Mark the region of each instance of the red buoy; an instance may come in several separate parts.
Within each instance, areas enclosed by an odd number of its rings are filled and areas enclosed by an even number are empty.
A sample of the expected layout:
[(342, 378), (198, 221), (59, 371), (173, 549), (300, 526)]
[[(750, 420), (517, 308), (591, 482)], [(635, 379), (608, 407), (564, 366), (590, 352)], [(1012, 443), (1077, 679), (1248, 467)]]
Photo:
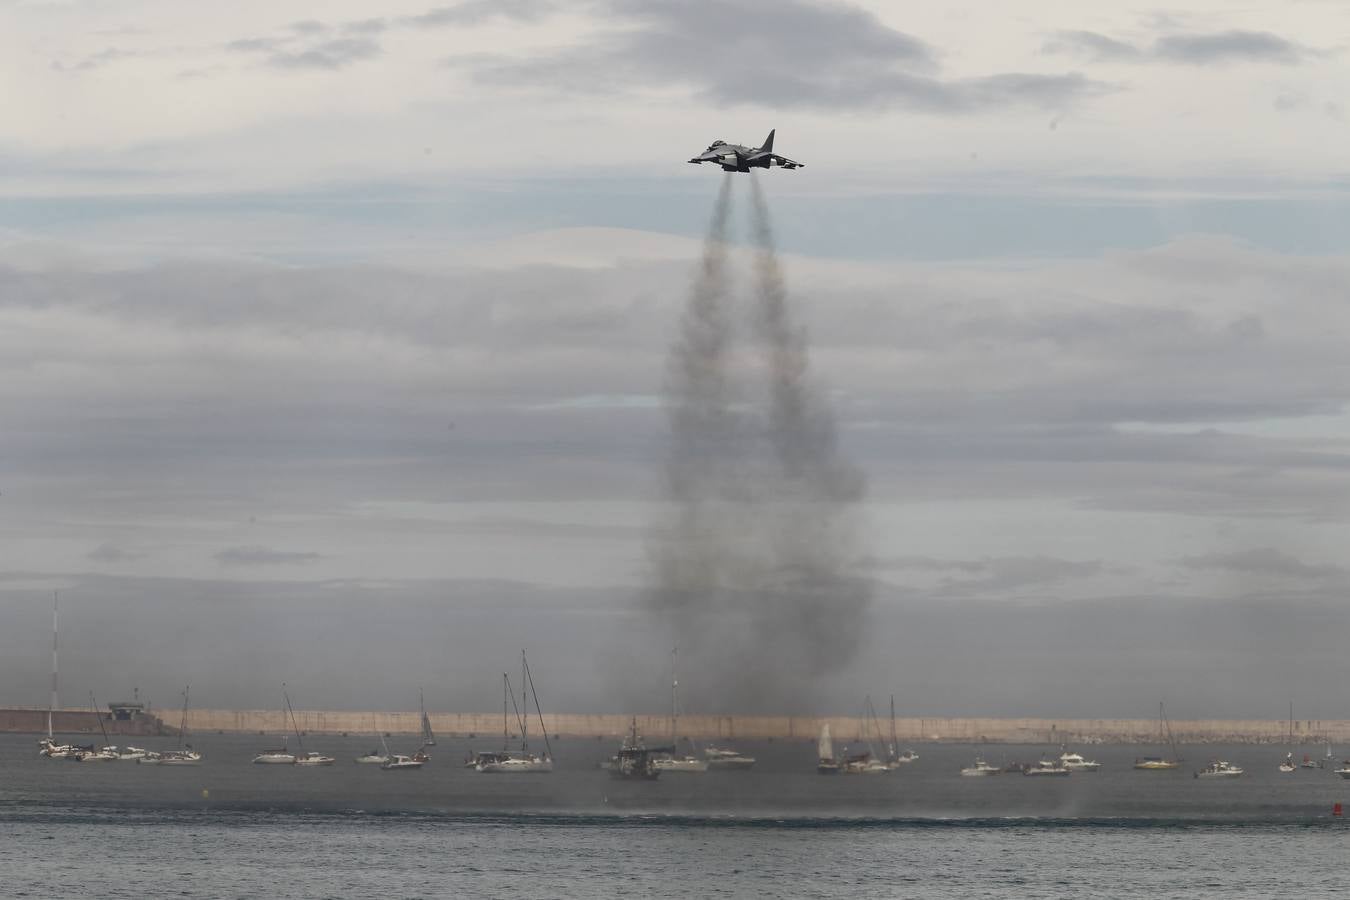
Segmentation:
[(1343, 813), (1342, 808), (1342, 802), (1334, 802), (1332, 813), (1333, 817), (1342, 817)]

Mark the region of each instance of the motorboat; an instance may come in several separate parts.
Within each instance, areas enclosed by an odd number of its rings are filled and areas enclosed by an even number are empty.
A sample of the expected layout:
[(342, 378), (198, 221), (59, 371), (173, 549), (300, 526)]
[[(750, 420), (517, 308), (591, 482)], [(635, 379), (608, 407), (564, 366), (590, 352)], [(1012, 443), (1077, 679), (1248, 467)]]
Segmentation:
[(1214, 759), (1206, 768), (1195, 773), (1195, 778), (1233, 778), (1242, 776), (1245, 770), (1240, 767), (1224, 760)]
[(145, 749), (131, 746), (117, 749), (119, 760), (137, 762), (149, 755), (152, 752)]
[(990, 776), (1002, 774), (1003, 770), (998, 767), (989, 765), (982, 757), (976, 757), (974, 764), (968, 767), (962, 768), (960, 774), (965, 777), (977, 777)]
[(703, 751), (709, 770), (746, 770), (752, 768), (756, 762), (756, 758), (746, 756), (735, 750), (713, 747), (709, 746)]
[(1144, 757), (1136, 759), (1133, 765), (1133, 769), (1147, 771), (1170, 770), (1178, 769), (1179, 765), (1177, 761), (1165, 759), (1160, 757)]
[(1042, 759), (1033, 765), (1026, 767), (1023, 771), (1023, 776), (1067, 776), (1071, 774), (1072, 770), (1058, 760), (1048, 759)]
[(113, 750), (105, 748), (101, 749), (90, 749), (79, 750), (65, 758), (79, 762), (114, 762), (119, 760), (118, 754)]
[(551, 773), (553, 769), (553, 759), (545, 754), (519, 753), (499, 754), (495, 759), (482, 763), (476, 767), (480, 773), (507, 774)]
[(653, 759), (653, 765), (662, 772), (694, 774), (703, 773), (709, 770), (709, 762), (689, 755), (679, 756), (670, 755)]
[(298, 766), (332, 766), (337, 760), (333, 757), (326, 756), (314, 751), (308, 751), (295, 755), (294, 764)]
[(1077, 753), (1063, 752), (1059, 758), (1059, 762), (1065, 767), (1073, 771), (1083, 771), (1094, 772), (1100, 769), (1101, 764), (1094, 760), (1087, 760), (1082, 755)]
[(406, 770), (419, 769), (426, 763), (405, 755), (395, 754), (380, 765), (382, 770)]

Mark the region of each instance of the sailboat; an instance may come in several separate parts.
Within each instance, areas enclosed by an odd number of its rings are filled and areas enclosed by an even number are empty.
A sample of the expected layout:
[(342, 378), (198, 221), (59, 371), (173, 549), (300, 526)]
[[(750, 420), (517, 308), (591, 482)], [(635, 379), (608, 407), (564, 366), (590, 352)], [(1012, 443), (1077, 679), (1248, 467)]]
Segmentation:
[(897, 752), (898, 743), (896, 727), (895, 704), (893, 693), (890, 697), (890, 742), (887, 748), (887, 765), (892, 769), (897, 768), (901, 765), (912, 763), (919, 758), (917, 752), (909, 748), (901, 753)]
[(817, 773), (822, 774), (838, 774), (840, 770), (840, 763), (834, 758), (834, 750), (828, 722), (823, 724), (817, 743), (818, 756)]
[(384, 734), (379, 731), (372, 715), (372, 729), (380, 743), (380, 749), (373, 749), (368, 753), (355, 759), (355, 764), (365, 764), (382, 765), (390, 759), (392, 755), (385, 740)]
[(1278, 769), (1281, 773), (1289, 774), (1295, 772), (1297, 768), (1293, 759), (1293, 707), (1291, 701), (1289, 707), (1288, 738), (1288, 751), (1285, 759), (1279, 764)]
[(92, 691), (90, 697), (91, 711), (98, 720), (104, 743), (102, 748), (96, 749), (91, 747), (77, 750), (67, 758), (80, 762), (96, 762), (117, 761), (119, 757), (115, 747), (110, 746), (110, 742), (103, 719), (99, 713)]
[(55, 742), (53, 729), (54, 713), (58, 705), (58, 667), (57, 662), (58, 612), (59, 592), (53, 592), (53, 624), (51, 688), (47, 718), (47, 733), (45, 738), (39, 742), (41, 756), (53, 759), (71, 759), (80, 749), (70, 744), (59, 744)]
[(880, 741), (880, 729), (876, 720), (875, 709), (868, 694), (864, 702), (864, 722), (859, 740), (867, 745), (867, 751), (846, 756), (843, 762), (841, 771), (845, 774), (884, 774), (892, 769), (887, 763), (877, 758), (871, 735), (874, 730)]
[(436, 742), (435, 737), (426, 709), (422, 690), (419, 687), (419, 701), (421, 708), (422, 747), (435, 746)]
[[(520, 726), (521, 741), (519, 751), (509, 751), (509, 728), (507, 714), (507, 704), (505, 700), (503, 714), (504, 740), (502, 752), (492, 757), (480, 756), (475, 765), (476, 770), (482, 773), (507, 774), (552, 773), (553, 763), (550, 745), (542, 717), (542, 713), (524, 651), (522, 651), (522, 697), (521, 706), (517, 708), (507, 673), (503, 673), (504, 695), (515, 709), (517, 721)], [(533, 696), (536, 713), (545, 745), (545, 753), (539, 754), (530, 752), (528, 741), (529, 712), (528, 696)]]
[[(275, 765), (293, 765), (296, 761), (296, 755), (288, 750), (288, 739), (286, 723), (286, 712), (282, 710), (282, 726), (281, 731), (283, 739), (281, 747), (263, 751), (252, 759), (252, 764)], [(283, 696), (285, 691), (283, 684)]]
[(283, 684), (283, 695), (294, 732), (297, 738), (299, 752), (295, 754), (294, 762), (295, 766), (330, 766), (337, 762), (335, 758), (326, 756), (314, 751), (305, 751), (303, 747), (303, 736), (299, 729), (292, 705), (288, 695)]
[(1162, 747), (1166, 735), (1166, 745), (1171, 748), (1173, 758), (1169, 759), (1159, 756), (1147, 756), (1136, 759), (1133, 768), (1137, 770), (1151, 771), (1174, 770), (1178, 768), (1181, 760), (1176, 750), (1176, 745), (1170, 730), (1170, 724), (1165, 715), (1164, 705), (1160, 701), (1159, 708), (1159, 743)]
[(676, 672), (677, 648), (672, 648), (671, 713), (671, 752), (658, 756), (652, 760), (653, 766), (662, 772), (695, 774), (707, 772), (709, 765), (708, 761), (699, 759), (691, 755), (677, 755), (679, 741), (678, 734), (678, 699), (677, 694), (678, 680)]
[(201, 764), (202, 754), (194, 750), (191, 745), (184, 743), (187, 734), (186, 717), (189, 704), (190, 685), (185, 687), (183, 694), (183, 704), (180, 716), (179, 737), (178, 745), (176, 749), (156, 754), (148, 754), (142, 758), (137, 760), (138, 764), (157, 764), (163, 766), (196, 766)]

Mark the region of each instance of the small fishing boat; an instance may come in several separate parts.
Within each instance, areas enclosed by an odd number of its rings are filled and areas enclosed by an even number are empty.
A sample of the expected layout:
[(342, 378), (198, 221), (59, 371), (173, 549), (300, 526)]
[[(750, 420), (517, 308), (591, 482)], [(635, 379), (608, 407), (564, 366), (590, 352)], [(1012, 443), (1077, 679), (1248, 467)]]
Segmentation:
[(1023, 776), (1069, 776), (1072, 770), (1058, 760), (1052, 759), (1042, 759), (1033, 765), (1026, 767), (1023, 771)]
[(1244, 770), (1240, 767), (1224, 760), (1214, 759), (1206, 768), (1195, 773), (1195, 778), (1233, 778), (1243, 776)]
[(973, 765), (968, 767), (962, 768), (960, 774), (964, 777), (981, 777), (992, 776), (1002, 774), (1003, 770), (998, 767), (989, 765), (983, 758), (977, 756)]
[(654, 766), (654, 754), (669, 752), (669, 748), (647, 748), (637, 730), (635, 717), (633, 717), (629, 734), (624, 740), (619, 751), (603, 766), (613, 778), (628, 780), (656, 780), (663, 773)]

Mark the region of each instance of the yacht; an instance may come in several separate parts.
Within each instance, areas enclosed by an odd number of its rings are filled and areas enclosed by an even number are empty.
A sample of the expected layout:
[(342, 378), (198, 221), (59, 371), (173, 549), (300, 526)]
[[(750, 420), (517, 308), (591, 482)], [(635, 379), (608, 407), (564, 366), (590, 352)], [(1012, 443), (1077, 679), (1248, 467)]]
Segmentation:
[(1002, 774), (1003, 770), (997, 767), (989, 765), (982, 757), (977, 756), (973, 765), (968, 767), (962, 768), (960, 774), (965, 777), (977, 777), (990, 776)]
[(337, 760), (333, 757), (326, 756), (314, 751), (308, 751), (295, 755), (294, 764), (298, 766), (332, 766)]
[(652, 761), (653, 766), (662, 773), (681, 774), (705, 774), (709, 768), (709, 761), (700, 759), (690, 754), (679, 755), (678, 719), (679, 715), (678, 692), (678, 679), (676, 669), (677, 647), (671, 650), (671, 715), (670, 720), (671, 752), (656, 756)]
[(1072, 770), (1058, 760), (1042, 759), (1035, 764), (1027, 767), (1022, 771), (1025, 776), (1069, 776)]
[(1243, 776), (1244, 770), (1240, 767), (1227, 761), (1215, 759), (1204, 769), (1194, 774), (1196, 778), (1233, 778)]
[(1065, 767), (1073, 771), (1082, 771), (1095, 772), (1100, 768), (1101, 764), (1094, 760), (1087, 760), (1082, 755), (1077, 753), (1063, 752), (1059, 758), (1059, 762)]
[(296, 761), (296, 755), (288, 750), (284, 743), (282, 748), (276, 749), (266, 750), (256, 756), (251, 760), (255, 764), (274, 764), (293, 765)]
[(1160, 746), (1169, 746), (1172, 751), (1172, 758), (1167, 758), (1160, 756), (1148, 756), (1137, 758), (1133, 766), (1134, 770), (1149, 771), (1157, 771), (1174, 770), (1179, 768), (1180, 760), (1165, 712), (1164, 704), (1160, 701), (1159, 708), (1159, 729), (1158, 742)]
[(390, 759), (389, 755), (376, 750), (372, 750), (366, 754), (358, 757), (353, 761), (357, 764), (382, 765)]
[(53, 738), (49, 736), (38, 743), (40, 746), (39, 755), (53, 759), (66, 759), (71, 757), (80, 749), (73, 745), (67, 744), (58, 744), (54, 742)]
[(137, 760), (137, 764), (148, 764), (164, 766), (199, 766), (202, 761), (202, 755), (189, 746), (182, 750), (173, 750), (160, 753), (148, 754), (144, 758)]
[(405, 770), (420, 769), (424, 764), (424, 762), (405, 755), (395, 754), (384, 761), (381, 765), (381, 770)]
[(499, 754), (495, 759), (480, 763), (475, 768), (482, 773), (511, 774), (548, 773), (553, 772), (553, 762), (550, 756), (528, 753)]
[(123, 748), (109, 748), (112, 749), (117, 749), (119, 759), (123, 761), (138, 761), (148, 756), (152, 752), (145, 749), (132, 746), (128, 746)]
[(79, 762), (103, 762), (118, 761), (118, 754), (114, 751), (106, 748), (100, 749), (89, 748), (75, 751), (75, 753), (66, 757), (68, 759)]
[[(521, 741), (518, 751), (509, 749), (510, 736), (508, 707), (515, 704), (514, 696), (508, 675), (503, 672), (503, 750), (497, 753), (479, 753), (472, 766), (480, 773), (499, 774), (545, 774), (553, 772), (553, 763), (548, 735), (543, 724), (542, 714), (532, 680), (532, 676), (525, 654), (522, 650), (522, 705), (516, 709)], [(529, 711), (529, 700), (532, 696), (534, 701), (535, 711), (543, 737), (545, 748), (543, 753), (531, 752), (528, 743)]]

